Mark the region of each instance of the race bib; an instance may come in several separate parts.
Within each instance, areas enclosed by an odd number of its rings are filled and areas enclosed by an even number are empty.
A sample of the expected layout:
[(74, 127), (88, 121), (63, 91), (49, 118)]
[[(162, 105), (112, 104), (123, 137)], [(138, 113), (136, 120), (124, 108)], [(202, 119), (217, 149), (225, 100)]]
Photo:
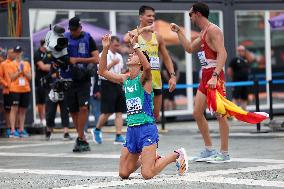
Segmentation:
[(19, 86), (25, 86), (25, 78), (21, 77), (19, 79)]
[(84, 43), (79, 43), (79, 47), (78, 52), (82, 54), (86, 54), (86, 44)]
[(159, 57), (150, 57), (151, 70), (152, 69), (156, 69), (154, 70), (159, 69), (160, 69), (160, 66)]
[(142, 103), (140, 98), (138, 97), (134, 98), (128, 99), (126, 101), (127, 110), (127, 113), (128, 115), (137, 114), (142, 112)]
[(203, 51), (201, 51), (197, 53), (199, 59), (201, 64), (201, 66), (207, 66), (208, 64), (207, 60), (206, 62), (205, 52)]

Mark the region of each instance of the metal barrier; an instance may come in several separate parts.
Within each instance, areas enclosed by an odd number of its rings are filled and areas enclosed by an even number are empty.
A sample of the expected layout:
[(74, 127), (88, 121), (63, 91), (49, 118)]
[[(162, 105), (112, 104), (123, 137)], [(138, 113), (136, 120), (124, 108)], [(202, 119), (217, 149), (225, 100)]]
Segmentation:
[[(269, 86), (269, 112), (270, 120), (274, 119), (273, 118), (273, 107), (272, 88), (273, 84), (284, 84), (284, 79), (279, 79), (281, 80), (272, 80), (268, 81), (264, 80), (259, 81), (257, 80), (252, 81), (232, 82), (226, 82), (225, 85), (227, 87), (249, 86), (253, 86), (254, 87), (255, 105), (255, 111), (258, 112), (260, 111), (259, 94), (259, 86), (268, 84)], [(199, 84), (195, 83), (196, 84), (178, 84), (176, 85), (176, 89), (196, 88), (198, 88)], [(164, 110), (164, 98), (162, 101), (162, 115), (161, 122), (162, 128), (164, 131), (165, 127), (165, 122), (166, 120)], [(260, 132), (261, 130), (261, 125), (259, 122), (257, 125), (257, 132)], [(163, 85), (162, 91), (163, 90), (168, 89), (168, 85)]]

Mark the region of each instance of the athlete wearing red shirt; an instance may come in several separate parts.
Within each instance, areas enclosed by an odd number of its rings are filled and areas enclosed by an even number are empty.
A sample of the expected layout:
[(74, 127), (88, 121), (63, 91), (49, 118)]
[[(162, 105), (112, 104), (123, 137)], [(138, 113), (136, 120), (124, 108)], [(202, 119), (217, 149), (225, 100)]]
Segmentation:
[(196, 95), (194, 109), (194, 117), (204, 140), (205, 148), (195, 160), (198, 161), (205, 161), (215, 163), (230, 162), (230, 157), (228, 153), (228, 142), (229, 126), (226, 117), (218, 117), (221, 143), (220, 153), (217, 153), (212, 147), (212, 141), (209, 132), (207, 120), (203, 114), (206, 108), (206, 99), (207, 91), (205, 87), (207, 85), (211, 88), (216, 88), (225, 96), (224, 79), (224, 75), (223, 68), (226, 62), (227, 54), (224, 44), (224, 37), (222, 32), (219, 27), (208, 21), (209, 9), (207, 5), (199, 2), (194, 4), (189, 11), (189, 15), (192, 23), (199, 27), (201, 30), (199, 37), (193, 41), (189, 41), (181, 30), (179, 26), (173, 23), (171, 25), (172, 31), (176, 32), (181, 43), (185, 50), (189, 53), (197, 52), (202, 68), (202, 78)]

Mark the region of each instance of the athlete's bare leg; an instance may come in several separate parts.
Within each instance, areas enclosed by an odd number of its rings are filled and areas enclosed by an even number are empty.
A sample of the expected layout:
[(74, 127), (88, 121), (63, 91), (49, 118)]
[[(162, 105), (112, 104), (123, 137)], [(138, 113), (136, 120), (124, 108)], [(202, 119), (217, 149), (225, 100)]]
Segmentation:
[(208, 123), (204, 115), (204, 111), (205, 111), (207, 106), (206, 103), (206, 97), (201, 91), (197, 90), (196, 96), (195, 99), (194, 110), (193, 114), (196, 121), (199, 129), (203, 138), (205, 146), (212, 146), (212, 143), (211, 138), (209, 132)]
[(126, 147), (123, 147), (121, 151), (120, 161), (119, 166), (119, 175), (122, 179), (126, 179), (129, 178), (130, 174), (134, 172), (141, 166), (141, 162), (139, 160), (139, 153), (135, 154), (130, 153)]
[(155, 95), (154, 98), (154, 111), (153, 111), (155, 119), (158, 121), (159, 121), (160, 117), (160, 113), (162, 102), (162, 95)]
[(141, 156), (141, 173), (144, 179), (150, 179), (152, 178), (161, 172), (165, 167), (171, 163), (175, 162), (178, 157), (178, 154), (175, 152), (173, 152), (169, 154), (164, 157), (157, 159), (156, 152), (157, 146), (156, 144), (152, 144), (154, 145), (147, 146), (143, 148)]

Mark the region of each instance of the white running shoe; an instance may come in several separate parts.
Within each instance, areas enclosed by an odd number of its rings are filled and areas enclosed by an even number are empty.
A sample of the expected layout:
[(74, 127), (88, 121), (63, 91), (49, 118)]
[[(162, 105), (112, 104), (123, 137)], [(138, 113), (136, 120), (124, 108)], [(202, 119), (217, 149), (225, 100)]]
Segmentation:
[(181, 148), (175, 151), (176, 152), (179, 154), (179, 158), (176, 161), (177, 170), (179, 175), (181, 176), (185, 175), (188, 171), (188, 166), (189, 162), (187, 154), (185, 149), (183, 148)]

